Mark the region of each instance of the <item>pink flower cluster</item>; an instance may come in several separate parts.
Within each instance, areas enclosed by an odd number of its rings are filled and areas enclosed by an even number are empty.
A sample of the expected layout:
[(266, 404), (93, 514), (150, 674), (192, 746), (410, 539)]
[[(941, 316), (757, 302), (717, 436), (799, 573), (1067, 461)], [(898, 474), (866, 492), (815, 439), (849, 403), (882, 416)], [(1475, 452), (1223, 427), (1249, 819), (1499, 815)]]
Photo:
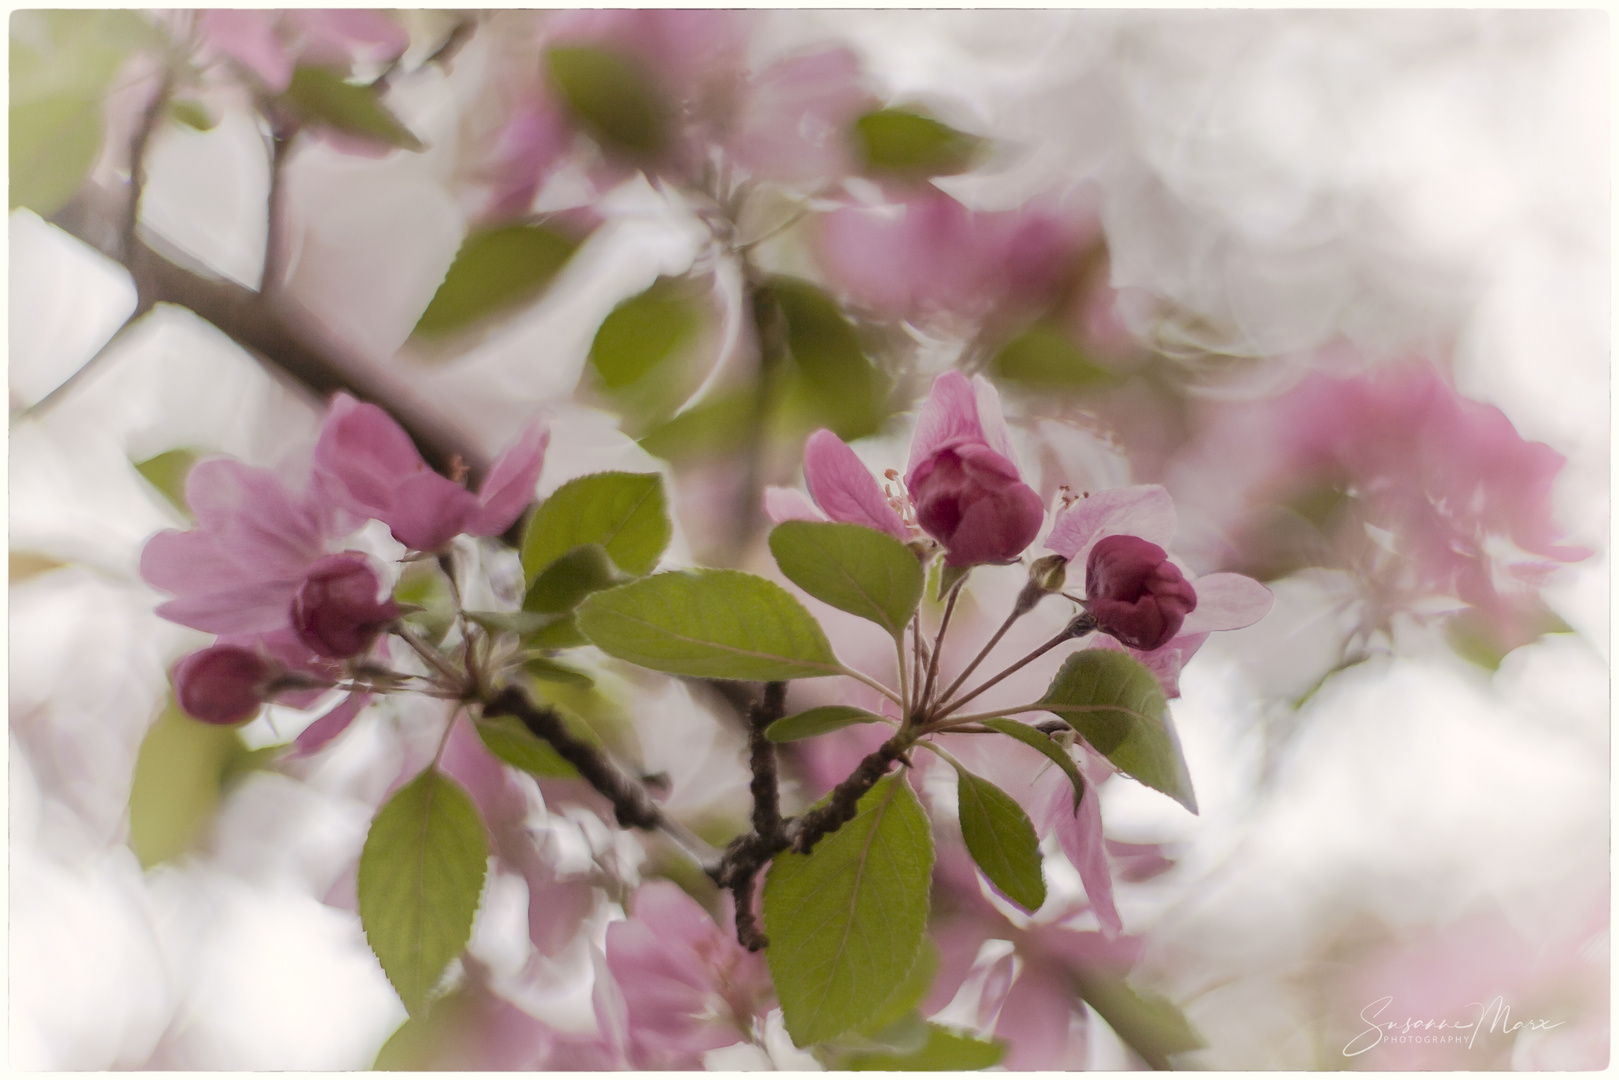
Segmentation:
[[(225, 458), (204, 459), (192, 469), (185, 493), (198, 525), (190, 531), (167, 530), (151, 538), (142, 553), (141, 572), (147, 583), (174, 595), (156, 611), (171, 621), (221, 636), (215, 644), (181, 660), (174, 670), (177, 699), (188, 714), (210, 723), (233, 724), (247, 719), (269, 698), (309, 705), (340, 679), (344, 662), (365, 656), (400, 612), (385, 589), (385, 577), (364, 553), (345, 547), (350, 537), (371, 518), (382, 521), (402, 545), (421, 552), (443, 551), (458, 534), (495, 535), (508, 528), (532, 499), (548, 438), (544, 427), (532, 423), (493, 466), (477, 494), (429, 469), (404, 431), (380, 409), (339, 393), (329, 410), (314, 452), (313, 470), (300, 491), (293, 491), (274, 473)], [(307, 732), (301, 746), (334, 737), (364, 702), (364, 694), (355, 693)]]

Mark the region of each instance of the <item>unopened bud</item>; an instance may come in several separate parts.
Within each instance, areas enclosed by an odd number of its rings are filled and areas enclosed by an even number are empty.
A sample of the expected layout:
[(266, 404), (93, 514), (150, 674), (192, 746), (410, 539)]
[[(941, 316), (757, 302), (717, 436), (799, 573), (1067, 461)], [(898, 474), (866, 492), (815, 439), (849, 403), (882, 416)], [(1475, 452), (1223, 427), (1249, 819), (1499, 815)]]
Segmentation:
[(401, 614), (393, 599), (380, 600), (381, 582), (363, 554), (352, 550), (320, 559), (311, 567), (293, 602), (292, 622), (299, 639), (314, 652), (327, 658), (346, 659), (365, 652), (384, 628)]
[(1087, 560), (1086, 607), (1097, 627), (1133, 649), (1149, 651), (1162, 647), (1177, 634), (1187, 615), (1196, 608), (1196, 592), (1160, 546), (1131, 535), (1111, 535), (1095, 543)]
[(1029, 571), (1029, 581), (1044, 591), (1050, 593), (1060, 592), (1066, 585), (1066, 567), (1068, 560), (1061, 555), (1051, 554), (1035, 560), (1031, 565)]
[(210, 724), (231, 725), (250, 719), (258, 710), (275, 670), (270, 661), (253, 651), (241, 647), (216, 644), (182, 658), (172, 671), (177, 701), (184, 712), (196, 719)]

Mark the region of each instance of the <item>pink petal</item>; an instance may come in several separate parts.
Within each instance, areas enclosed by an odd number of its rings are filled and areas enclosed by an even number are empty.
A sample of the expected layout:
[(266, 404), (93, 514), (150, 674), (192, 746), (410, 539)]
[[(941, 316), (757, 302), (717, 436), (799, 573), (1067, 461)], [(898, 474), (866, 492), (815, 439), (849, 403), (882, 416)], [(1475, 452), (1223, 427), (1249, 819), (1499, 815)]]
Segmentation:
[(988, 379), (976, 374), (972, 380), (975, 395), (977, 419), (983, 432), (985, 442), (1016, 468), (1016, 459), (1013, 451), (998, 392)]
[(478, 498), (480, 508), (468, 531), (475, 535), (488, 536), (502, 534), (534, 499), (535, 489), (549, 439), (549, 430), (536, 420), (526, 427), (519, 437), (495, 462), (480, 488)]
[(213, 9), (203, 11), (199, 17), (199, 29), (209, 46), (245, 67), (259, 77), (271, 92), (279, 93), (290, 84), (293, 62), (275, 33), (275, 12), (260, 10)]
[(778, 61), (755, 78), (744, 100), (728, 144), (733, 156), (758, 178), (789, 182), (831, 178), (851, 171), (848, 130), (871, 97), (860, 81), (860, 60), (848, 49), (838, 48)]
[(1055, 524), (1046, 541), (1046, 548), (1082, 565), (1096, 541), (1107, 535), (1133, 535), (1167, 549), (1175, 531), (1176, 517), (1173, 503), (1166, 489), (1157, 484), (1095, 491), (1058, 514)]
[(909, 540), (909, 532), (872, 475), (851, 448), (829, 430), (821, 429), (810, 436), (805, 449), (805, 474), (807, 485), (817, 505), (833, 521), (865, 525), (890, 534), (902, 540)]
[(259, 567), (264, 577), (297, 575), (324, 552), (319, 528), (305, 507), (297, 505), (278, 477), (269, 470), (250, 467), (228, 458), (209, 458), (197, 463), (187, 476), (186, 501), (198, 520), (197, 532), (211, 537), (215, 545), (239, 561)]
[(356, 691), (350, 693), (339, 703), (307, 727), (294, 741), (293, 758), (302, 758), (317, 752), (346, 730), (364, 706), (370, 702), (372, 695), (366, 692)]
[(370, 60), (384, 62), (395, 59), (404, 53), (409, 44), (409, 35), (400, 23), (383, 11), (362, 9), (297, 9), (286, 12), (287, 22), (302, 32), (299, 43), (300, 59), (320, 64), (347, 63), (361, 52)]
[(1197, 596), (1197, 606), (1186, 618), (1179, 632), (1184, 635), (1248, 627), (1261, 619), (1271, 610), (1274, 600), (1271, 590), (1253, 579), (1235, 573), (1217, 573), (1194, 579), (1193, 583)]
[(772, 522), (779, 524), (786, 521), (798, 520), (811, 521), (822, 521), (827, 520), (802, 492), (796, 489), (776, 486), (767, 486), (763, 494), (763, 501), (765, 512)]
[(920, 411), (912, 441), (906, 479), (907, 485), (911, 486), (921, 466), (943, 450), (962, 443), (989, 444), (979, 417), (977, 392), (967, 378), (958, 371), (951, 370), (938, 377)]
[(1079, 872), (1090, 903), (1106, 936), (1113, 937), (1122, 932), (1122, 923), (1114, 903), (1110, 869), (1107, 862), (1096, 783), (1087, 783), (1078, 811), (1073, 810), (1071, 790), (1065, 785), (1055, 787), (1046, 814), (1047, 825), (1054, 830), (1064, 853)]
[(334, 396), (315, 449), (316, 468), (339, 478), (354, 497), (368, 506), (384, 506), (390, 504), (396, 485), (406, 477), (426, 470), (427, 466), (407, 434), (384, 410), (340, 392)]
[(1060, 969), (1054, 970), (1048, 965), (1029, 962), (1004, 999), (994, 1030), (994, 1036), (1010, 1044), (1001, 1064), (1009, 1071), (1078, 1069), (1084, 1067), (1084, 1043), (1071, 1047), (1070, 1020), (1075, 998), (1069, 978)]
[(377, 516), (387, 523), (395, 538), (410, 548), (422, 551), (439, 551), (457, 535), (466, 531), (479, 512), (477, 499), (463, 487), (434, 472), (425, 471), (400, 482), (391, 507), (382, 508)]

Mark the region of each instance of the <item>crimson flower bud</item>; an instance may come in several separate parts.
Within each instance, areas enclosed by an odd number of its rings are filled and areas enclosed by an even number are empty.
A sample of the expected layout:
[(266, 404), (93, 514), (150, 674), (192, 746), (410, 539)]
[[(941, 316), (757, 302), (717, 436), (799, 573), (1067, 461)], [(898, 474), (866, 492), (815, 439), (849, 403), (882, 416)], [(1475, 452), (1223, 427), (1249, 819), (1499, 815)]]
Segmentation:
[(401, 614), (392, 598), (380, 599), (381, 582), (362, 552), (347, 551), (323, 558), (312, 565), (294, 599), (292, 607), (292, 625), (299, 639), (316, 654), (333, 659), (346, 659), (365, 652), (384, 628)]
[(182, 658), (172, 670), (177, 702), (185, 713), (203, 722), (223, 725), (236, 724), (251, 718), (257, 711), (274, 670), (271, 662), (255, 652), (241, 647), (216, 644)]
[(1086, 610), (1096, 620), (1097, 628), (1132, 648), (1147, 651), (1161, 647), (1177, 634), (1187, 614), (1196, 609), (1196, 592), (1161, 547), (1132, 535), (1109, 535), (1093, 545), (1087, 561)]
[(1014, 561), (1034, 539), (1043, 521), (1043, 504), (1038, 494), (1020, 480), (1014, 465), (989, 447), (970, 443), (938, 451), (914, 470), (909, 490), (917, 513), (917, 523), (946, 547), (946, 564), (957, 567)]

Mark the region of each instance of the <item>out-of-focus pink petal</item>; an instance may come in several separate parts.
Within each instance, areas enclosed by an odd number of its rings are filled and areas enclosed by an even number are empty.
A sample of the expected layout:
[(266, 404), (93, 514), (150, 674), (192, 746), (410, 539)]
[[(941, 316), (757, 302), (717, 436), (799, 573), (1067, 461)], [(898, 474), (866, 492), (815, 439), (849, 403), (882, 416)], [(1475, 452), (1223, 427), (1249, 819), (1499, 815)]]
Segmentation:
[(479, 490), (478, 499), (479, 509), (468, 530), (477, 535), (498, 535), (510, 527), (522, 510), (534, 500), (536, 485), (549, 439), (549, 429), (536, 420), (527, 426), (517, 439), (494, 463)]
[(691, 898), (671, 882), (653, 881), (636, 890), (630, 919), (608, 926), (605, 961), (623, 997), (632, 1037), (637, 1044), (660, 1050), (698, 1052), (742, 1041), (745, 1029), (769, 998), (768, 978), (759, 955), (748, 953)]
[(1085, 1039), (1071, 1039), (1070, 1026), (1076, 1001), (1069, 978), (1061, 970), (1027, 957), (1023, 971), (1004, 999), (994, 1029), (994, 1036), (1009, 1043), (1008, 1049), (1000, 1064), (1010, 1071), (1079, 1069), (1085, 1067)]
[(1253, 579), (1235, 573), (1218, 573), (1196, 578), (1193, 583), (1197, 598), (1197, 606), (1186, 618), (1179, 631), (1182, 635), (1243, 628), (1256, 623), (1270, 611), (1275, 599), (1270, 589)]
[(913, 488), (918, 471), (941, 451), (963, 443), (989, 444), (979, 416), (978, 395), (972, 383), (958, 371), (952, 370), (944, 373), (936, 379), (919, 413), (911, 445), (906, 477), (907, 486)]
[(728, 144), (734, 157), (756, 177), (783, 182), (832, 179), (852, 170), (847, 133), (871, 96), (861, 83), (860, 59), (848, 49), (838, 48), (778, 61), (755, 78), (744, 96)]
[(297, 36), (297, 46), (300, 59), (317, 64), (346, 64), (359, 55), (373, 62), (386, 62), (398, 58), (409, 45), (409, 34), (396, 19), (383, 11), (366, 9), (295, 9), (285, 12), (284, 17)]
[(796, 489), (776, 486), (767, 486), (763, 494), (763, 503), (767, 515), (775, 524), (794, 520), (813, 521), (822, 521), (827, 520), (802, 492)]
[(357, 401), (348, 394), (340, 392), (334, 396), (315, 449), (315, 467), (339, 478), (354, 498), (369, 507), (390, 505), (397, 484), (407, 477), (428, 469), (407, 433), (386, 412), (374, 405)]
[(1088, 783), (1077, 813), (1073, 809), (1071, 792), (1064, 786), (1055, 788), (1046, 812), (1047, 827), (1054, 831), (1064, 853), (1079, 872), (1089, 900), (1105, 935), (1112, 937), (1122, 933), (1122, 923), (1114, 903), (1110, 868), (1107, 862), (1099, 802), (1095, 783)]
[(265, 10), (211, 9), (199, 13), (198, 25), (205, 41), (213, 49), (236, 61), (259, 77), (270, 91), (276, 93), (286, 89), (291, 79), (293, 60), (276, 34), (276, 12)]
[(366, 692), (356, 691), (349, 694), (330, 710), (307, 727), (294, 741), (293, 758), (299, 758), (311, 755), (323, 748), (346, 730), (364, 706), (370, 702), (372, 695)]
[(1016, 460), (998, 392), (989, 380), (980, 375), (975, 375), (972, 380), (976, 404), (976, 416), (987, 445), (1016, 467)]
[(805, 475), (808, 488), (817, 505), (833, 521), (865, 525), (890, 534), (902, 540), (910, 539), (908, 530), (874, 478), (852, 449), (829, 430), (821, 429), (810, 436), (805, 449)]
[(1173, 503), (1166, 489), (1158, 485), (1141, 485), (1093, 492), (1058, 514), (1053, 528), (1046, 541), (1046, 548), (1082, 565), (1093, 543), (1107, 535), (1133, 535), (1167, 549), (1175, 531), (1176, 519)]
[(214, 538), (215, 544), (243, 562), (259, 566), (266, 577), (300, 573), (307, 563), (322, 552), (322, 540), (316, 519), (303, 507), (297, 504), (277, 476), (269, 470), (250, 467), (228, 458), (209, 458), (197, 463), (187, 476), (186, 500), (196, 517), (200, 531)]

